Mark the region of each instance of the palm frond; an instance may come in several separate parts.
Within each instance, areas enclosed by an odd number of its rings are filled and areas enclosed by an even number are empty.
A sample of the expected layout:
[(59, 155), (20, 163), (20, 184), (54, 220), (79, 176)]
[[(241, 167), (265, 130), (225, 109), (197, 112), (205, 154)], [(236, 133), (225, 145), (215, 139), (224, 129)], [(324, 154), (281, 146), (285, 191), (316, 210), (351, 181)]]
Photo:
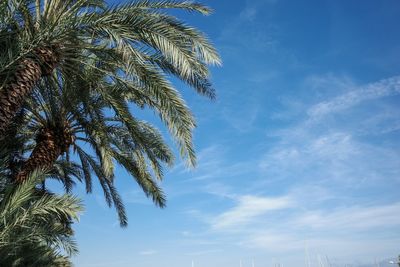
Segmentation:
[(82, 203), (75, 197), (71, 195), (66, 195), (58, 196), (50, 194), (41, 194), (34, 188), (46, 174), (39, 170), (32, 173), (27, 181), (20, 185), (9, 184), (1, 189), (2, 197), (0, 204), (0, 216), (2, 219), (0, 222), (0, 264), (7, 266), (15, 266), (10, 264), (16, 264), (25, 266), (34, 263), (43, 266), (61, 266), (60, 263), (71, 264), (61, 252), (64, 251), (69, 255), (73, 255), (77, 253), (76, 244), (72, 237), (73, 232), (70, 226), (72, 220), (78, 220), (79, 214), (82, 210)]

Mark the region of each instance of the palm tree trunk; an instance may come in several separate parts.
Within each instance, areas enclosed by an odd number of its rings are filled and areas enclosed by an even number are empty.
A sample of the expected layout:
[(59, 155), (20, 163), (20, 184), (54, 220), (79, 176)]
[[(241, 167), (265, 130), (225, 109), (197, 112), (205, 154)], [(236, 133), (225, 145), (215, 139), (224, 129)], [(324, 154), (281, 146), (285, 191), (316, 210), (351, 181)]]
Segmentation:
[(43, 128), (36, 138), (36, 145), (29, 158), (22, 167), (21, 171), (17, 174), (16, 179), (17, 182), (20, 183), (26, 180), (30, 173), (39, 168), (46, 168), (48, 169), (52, 167), (60, 155), (68, 150), (72, 143), (74, 142), (75, 138), (71, 133), (70, 128), (59, 128), (55, 129), (49, 128)]
[(50, 74), (53, 70), (59, 61), (57, 46), (46, 46), (34, 50), (33, 57), (29, 57), (22, 59), (3, 88), (0, 89), (0, 140), (2, 135), (3, 136), (15, 115), (20, 110), (26, 99), (31, 93), (36, 83), (42, 75)]
[(21, 170), (16, 177), (16, 181), (20, 183), (21, 182), (25, 181), (31, 172), (38, 168), (50, 168), (57, 159), (61, 154), (62, 150), (57, 141), (57, 139), (53, 131), (49, 129), (45, 129), (38, 135), (37, 139), (36, 146), (32, 152), (28, 160), (24, 164)]

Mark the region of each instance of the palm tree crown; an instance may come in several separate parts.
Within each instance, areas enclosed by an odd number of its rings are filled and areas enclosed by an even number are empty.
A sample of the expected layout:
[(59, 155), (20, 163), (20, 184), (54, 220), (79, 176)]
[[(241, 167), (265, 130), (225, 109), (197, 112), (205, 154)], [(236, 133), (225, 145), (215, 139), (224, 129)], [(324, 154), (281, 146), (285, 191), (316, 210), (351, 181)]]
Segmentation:
[[(113, 184), (114, 176), (114, 164), (117, 163), (128, 171), (147, 195), (152, 198), (155, 204), (161, 207), (165, 207), (165, 197), (157, 182), (162, 179), (163, 164), (172, 165), (174, 157), (158, 130), (148, 123), (140, 120), (131, 115), (123, 100), (123, 94), (104, 80), (100, 80), (96, 85), (106, 90), (113, 91), (113, 98), (103, 99), (101, 94), (94, 94), (89, 88), (86, 94), (81, 93), (86, 84), (82, 83), (77, 83), (70, 79), (63, 84), (62, 90), (54, 90), (57, 85), (51, 84), (52, 80), (47, 79), (39, 83), (34, 93), (34, 97), (25, 106), (26, 125), (20, 129), (20, 134), (29, 140), (36, 139), (30, 148), (24, 148), (24, 154), (31, 151), (29, 158), (18, 168), (16, 180), (20, 182), (24, 181), (28, 175), (38, 168), (47, 168), (52, 169), (53, 177), (62, 181), (67, 189), (74, 183), (72, 176), (85, 182), (88, 194), (92, 189), (92, 173), (97, 176), (102, 187), (108, 204), (114, 204), (117, 209), (122, 227), (126, 225), (127, 220), (122, 202)], [(112, 112), (112, 103), (120, 101), (119, 115)], [(73, 163), (69, 155), (72, 150), (78, 163)], [(56, 161), (62, 155), (61, 159)]]
[(84, 65), (99, 70), (113, 82), (137, 94), (138, 90), (151, 97), (147, 101), (154, 101), (161, 108), (160, 116), (167, 124), (172, 134), (176, 137), (183, 156), (188, 158), (190, 164), (195, 165), (195, 157), (191, 141), (191, 131), (195, 124), (192, 117), (188, 117), (187, 108), (172, 102), (165, 103), (165, 98), (176, 98), (180, 96), (166, 78), (165, 74), (171, 74), (182, 80), (202, 94), (212, 98), (216, 95), (208, 79), (209, 73), (207, 64), (221, 64), (217, 52), (201, 32), (181, 22), (174, 17), (162, 12), (163, 9), (177, 8), (209, 14), (210, 9), (202, 5), (190, 2), (164, 1), (157, 2), (145, 1), (137, 1), (108, 8), (104, 0), (64, 0), (42, 1), (15, 0), (3, 2), (0, 7), (0, 32), (1, 40), (0, 47), (7, 47), (6, 52), (0, 53), (0, 75), (3, 79), (0, 95), (0, 135), (4, 133), (12, 119), (32, 92), (34, 85), (40, 78), (56, 69), (64, 78), (73, 75), (82, 75), (80, 66)]
[[(114, 161), (123, 166), (136, 180), (147, 195), (152, 197), (156, 204), (162, 207), (166, 204), (163, 194), (156, 181), (162, 178), (162, 164), (173, 164), (173, 155), (165, 144), (161, 135), (153, 126), (136, 118), (129, 109), (129, 104), (153, 109), (165, 124), (176, 141), (182, 157), (187, 159), (189, 166), (195, 166), (195, 156), (192, 140), (192, 133), (196, 121), (179, 93), (167, 79), (171, 75), (185, 82), (199, 93), (213, 99), (216, 95), (210, 83), (208, 65), (220, 64), (219, 56), (204, 34), (162, 11), (174, 8), (209, 14), (211, 10), (203, 5), (186, 1), (137, 1), (110, 7), (102, 0), (11, 0), (0, 3), (0, 49), (0, 68), (0, 136), (4, 136), (10, 128), (12, 120), (25, 107), (29, 123), (26, 129), (30, 138), (35, 140), (27, 151), (31, 151), (29, 158), (16, 171), (16, 181), (24, 181), (36, 168), (53, 168), (61, 155), (64, 168), (68, 165), (74, 176), (86, 180), (87, 192), (91, 192), (91, 174), (95, 174), (99, 179), (108, 202), (116, 205), (119, 211), (121, 225), (126, 225), (126, 217), (121, 203), (112, 182)], [(71, 147), (76, 154), (81, 164), (72, 164), (68, 156)], [(79, 144), (89, 144), (94, 153), (89, 153)], [(64, 184), (72, 184), (67, 175), (63, 175)]]

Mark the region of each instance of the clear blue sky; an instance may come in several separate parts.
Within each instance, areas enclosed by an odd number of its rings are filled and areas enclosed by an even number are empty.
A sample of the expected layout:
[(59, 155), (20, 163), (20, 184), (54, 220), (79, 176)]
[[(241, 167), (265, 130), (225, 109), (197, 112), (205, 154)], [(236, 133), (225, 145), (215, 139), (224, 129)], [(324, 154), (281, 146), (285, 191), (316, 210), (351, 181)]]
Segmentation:
[[(359, 264), (398, 255), (400, 250), (400, 1), (396, 0), (303, 0), (205, 0), (201, 2), (214, 7), (215, 13), (211, 17), (173, 12), (182, 19), (206, 32), (221, 53), (224, 67), (212, 69), (212, 79), (218, 92), (218, 100), (212, 103), (182, 85), (177, 84), (199, 121), (194, 137), (199, 159), (197, 170), (187, 171), (179, 161), (173, 169), (166, 171), (163, 187), (168, 197), (168, 207), (163, 210), (154, 207), (125, 172), (118, 170), (117, 186), (125, 202), (129, 217), (129, 228), (119, 228), (115, 211), (106, 207), (100, 188), (85, 198), (86, 211), (75, 227), (81, 254), (73, 260), (78, 267), (190, 267), (193, 259), (196, 267), (231, 267), (243, 262), (243, 267), (250, 267), (253, 258), (256, 266), (268, 267), (279, 261), (289, 267), (304, 266), (308, 254), (313, 267), (317, 265), (318, 257), (336, 264)], [(143, 118), (161, 125), (150, 113), (144, 113)], [(79, 188), (76, 193), (83, 195)]]

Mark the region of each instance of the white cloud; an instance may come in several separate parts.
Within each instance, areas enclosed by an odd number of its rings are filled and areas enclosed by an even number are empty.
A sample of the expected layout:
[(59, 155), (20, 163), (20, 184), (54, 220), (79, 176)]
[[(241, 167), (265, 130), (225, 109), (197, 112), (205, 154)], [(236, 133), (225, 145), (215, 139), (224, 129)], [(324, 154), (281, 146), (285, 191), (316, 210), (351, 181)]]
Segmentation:
[[(295, 232), (290, 233), (284, 232), (265, 231), (249, 237), (241, 244), (252, 249), (261, 249), (273, 255), (283, 255), (289, 263), (293, 258), (298, 259), (298, 255), (303, 258), (308, 254), (313, 266), (320, 266), (315, 261), (318, 255), (329, 255), (331, 263), (336, 263), (332, 266), (343, 266), (348, 263), (357, 259), (363, 262), (370, 262), (377, 255), (396, 255), (396, 248), (400, 238), (396, 237), (377, 238), (372, 236), (366, 236), (362, 238), (356, 238), (353, 236), (331, 235), (316, 237), (308, 237), (307, 233)], [(290, 266), (296, 266), (291, 262)], [(337, 258), (341, 259), (338, 263)], [(371, 258), (366, 257), (368, 254)]]
[[(323, 94), (317, 99), (324, 98), (315, 104), (303, 105), (297, 105), (299, 114), (305, 111), (307, 115), (293, 124), (270, 135), (281, 140), (275, 143), (259, 162), (259, 167), (270, 180), (278, 181), (293, 178), (293, 173), (305, 180), (313, 179), (323, 183), (331, 181), (331, 186), (341, 182), (343, 187), (360, 187), (365, 183), (370, 186), (379, 183), (383, 179), (393, 182), (399, 180), (400, 168), (400, 152), (389, 143), (372, 142), (365, 137), (376, 138), (380, 135), (394, 132), (400, 130), (399, 107), (387, 101), (383, 102), (382, 97), (393, 96), (397, 97), (400, 93), (400, 76), (396, 76), (365, 85), (359, 86), (348, 76), (338, 77), (330, 74), (321, 76), (312, 76), (306, 79), (305, 86), (310, 86)], [(340, 92), (339, 95), (332, 96), (332, 92)]]
[(287, 233), (283, 233), (271, 231), (260, 231), (247, 238), (242, 244), (245, 246), (252, 247), (250, 248), (265, 249), (271, 252), (284, 252), (301, 249), (305, 247), (305, 241), (304, 237), (302, 238)]
[(400, 226), (400, 203), (394, 203), (380, 206), (359, 206), (339, 208), (334, 210), (314, 211), (307, 212), (303, 214), (295, 220), (293, 222), (294, 224), (316, 229), (323, 229), (331, 231), (335, 229), (357, 231), (368, 230), (379, 227), (381, 229), (394, 226)]
[[(293, 137), (286, 142), (279, 144), (268, 152), (259, 163), (261, 169), (265, 176), (274, 179), (294, 179), (294, 174), (303, 178), (303, 180), (311, 179), (320, 181), (325, 178), (342, 178), (334, 175), (339, 171), (343, 172), (347, 169), (350, 173), (353, 168), (353, 164), (357, 159), (366, 156), (360, 153), (361, 147), (352, 138), (349, 134), (337, 132), (325, 135), (321, 135), (316, 137), (302, 134), (301, 138)], [(362, 152), (368, 152), (365, 148)]]
[(149, 250), (144, 250), (139, 252), (140, 255), (147, 256), (153, 255), (159, 253), (155, 250), (151, 250), (153, 249)]
[[(317, 98), (297, 99), (298, 103), (294, 108), (300, 114), (292, 124), (288, 124), (277, 133), (273, 142), (266, 141), (267, 149), (261, 157), (256, 156), (247, 162), (240, 162), (246, 167), (238, 178), (251, 177), (247, 183), (240, 183), (241, 188), (235, 188), (234, 181), (231, 186), (228, 180), (207, 182), (203, 190), (218, 197), (222, 204), (211, 209), (200, 207), (191, 215), (208, 226), (202, 234), (202, 238), (237, 245), (257, 251), (285, 257), (289, 254), (304, 257), (306, 240), (314, 257), (318, 254), (341, 258), (346, 260), (361, 259), (367, 255), (389, 255), (398, 249), (400, 220), (400, 205), (395, 188), (400, 184), (400, 154), (397, 144), (382, 134), (392, 133), (398, 129), (399, 106), (381, 98), (400, 95), (400, 75), (362, 86), (356, 85), (350, 77), (337, 77), (333, 76), (320, 79), (316, 76), (308, 80), (308, 84), (314, 84), (314, 90), (321, 94)], [(212, 168), (207, 168), (204, 173), (218, 173), (214, 178), (229, 176), (229, 161), (224, 159), (230, 151), (226, 150), (219, 156), (220, 162)], [(273, 193), (275, 197), (266, 197)]]
[[(208, 235), (212, 235), (212, 239), (221, 234), (241, 247), (264, 251), (270, 255), (284, 256), (288, 263), (292, 260), (291, 255), (295, 258), (305, 253), (307, 247), (311, 256), (311, 262), (316, 261), (318, 255), (328, 255), (334, 259), (336, 257), (341, 259), (343, 263), (356, 259), (360, 259), (367, 254), (374, 255), (388, 255), (395, 252), (400, 236), (392, 231), (400, 226), (400, 202), (378, 205), (360, 205), (336, 207), (330, 210), (314, 204), (312, 200), (321, 204), (328, 200), (335, 200), (341, 196), (336, 196), (326, 188), (315, 186), (299, 186), (291, 189), (287, 194), (272, 198), (252, 196), (242, 196), (237, 198), (236, 206), (221, 213), (210, 220), (204, 220), (211, 226)], [(280, 216), (273, 212), (279, 212)]]
[(357, 132), (357, 134), (362, 135), (372, 135), (379, 136), (377, 135), (392, 133), (400, 130), (400, 110), (394, 106), (385, 106), (381, 108), (380, 112), (372, 114), (364, 119), (364, 120), (360, 122)]
[(308, 110), (308, 115), (312, 118), (319, 118), (326, 115), (347, 109), (366, 101), (388, 96), (395, 95), (400, 93), (400, 76), (395, 76), (395, 77), (384, 79), (378, 82), (369, 84), (363, 87), (359, 88), (355, 88), (349, 92), (346, 93), (328, 101), (324, 101), (313, 106)]
[(291, 262), (290, 266), (294, 266), (292, 260), (298, 259), (299, 255), (303, 256), (309, 252), (312, 263), (316, 260), (318, 255), (328, 255), (333, 258), (340, 258), (344, 264), (355, 259), (371, 260), (365, 258), (365, 255), (390, 255), (396, 252), (400, 237), (395, 231), (400, 225), (400, 220), (398, 216), (400, 209), (400, 203), (370, 206), (355, 206), (338, 208), (332, 211), (313, 209), (304, 209), (306, 201), (299, 195), (291, 194), (287, 196), (297, 203), (296, 209), (278, 222), (267, 223), (260, 227), (251, 228), (251, 231), (242, 232), (240, 245), (253, 250), (261, 250), (270, 255), (283, 256), (287, 262)]
[(231, 209), (219, 215), (212, 221), (211, 226), (214, 229), (225, 230), (248, 224), (258, 217), (272, 211), (284, 209), (291, 207), (292, 203), (290, 199), (286, 197), (271, 198), (265, 197), (260, 197), (248, 195), (240, 196), (237, 201), (237, 205)]

